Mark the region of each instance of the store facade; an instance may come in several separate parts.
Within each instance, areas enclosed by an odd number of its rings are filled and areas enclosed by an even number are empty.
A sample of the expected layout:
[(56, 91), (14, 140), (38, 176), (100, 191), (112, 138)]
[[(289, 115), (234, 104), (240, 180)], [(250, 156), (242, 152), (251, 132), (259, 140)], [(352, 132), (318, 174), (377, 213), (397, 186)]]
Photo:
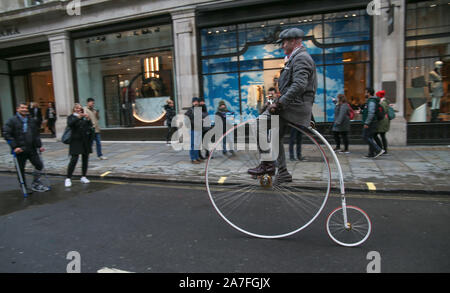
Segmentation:
[[(436, 1), (380, 0), (379, 12), (367, 9), (373, 1), (365, 0), (331, 1), (251, 0), (237, 1), (233, 0), (149, 1), (130, 0), (126, 1), (81, 1), (80, 14), (68, 14), (66, 1), (44, 1), (40, 4), (12, 12), (2, 13), (0, 4), (0, 28), (7, 33), (0, 34), (0, 82), (2, 89), (0, 102), (2, 123), (14, 113), (14, 106), (18, 101), (39, 102), (44, 108), (48, 101), (54, 101), (58, 112), (57, 135), (61, 135), (65, 126), (65, 121), (76, 101), (85, 104), (88, 97), (95, 98), (105, 139), (122, 140), (161, 139), (165, 134), (163, 105), (169, 99), (174, 99), (177, 112), (182, 113), (190, 106), (192, 97), (204, 96), (210, 114), (214, 114), (221, 99), (239, 120), (247, 120), (257, 116), (270, 88), (277, 88), (277, 77), (283, 65), (284, 53), (274, 42), (281, 30), (296, 26), (305, 32), (304, 45), (317, 64), (318, 86), (313, 111), (316, 121), (327, 129), (334, 119), (334, 98), (343, 93), (356, 110), (365, 103), (364, 90), (367, 86), (386, 91), (389, 101), (397, 112), (387, 136), (392, 144), (405, 145), (416, 126), (428, 124), (432, 117), (429, 104), (433, 101), (428, 89), (429, 76), (435, 61), (442, 61), (443, 95), (440, 100), (439, 124), (444, 123), (447, 106), (448, 18), (443, 17), (450, 6), (444, 1), (432, 16), (427, 15)], [(361, 118), (357, 115), (352, 125), (354, 137), (360, 139)], [(425, 103), (428, 108), (423, 111), (415, 109)], [(435, 141), (439, 144), (439, 133)]]

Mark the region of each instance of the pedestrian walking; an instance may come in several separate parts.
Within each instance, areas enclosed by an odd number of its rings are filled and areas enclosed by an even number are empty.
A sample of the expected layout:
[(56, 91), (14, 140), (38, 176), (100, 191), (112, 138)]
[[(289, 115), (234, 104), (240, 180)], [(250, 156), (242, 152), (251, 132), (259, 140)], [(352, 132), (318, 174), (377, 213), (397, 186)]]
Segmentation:
[[(350, 116), (351, 108), (347, 101), (345, 95), (339, 93), (337, 100), (335, 109), (334, 114), (335, 119), (332, 128), (332, 130), (336, 144), (335, 151), (338, 152), (349, 153), (349, 143), (348, 134), (350, 130)], [(344, 150), (341, 150), (341, 137), (344, 145)]]
[[(229, 124), (227, 117), (228, 115), (232, 115), (234, 113), (230, 111), (229, 111), (226, 105), (225, 101), (221, 100), (219, 103), (217, 110), (215, 114), (218, 117), (220, 117), (222, 124), (222, 135), (224, 135), (227, 131), (229, 129), (233, 126)], [(227, 140), (227, 136), (222, 139), (222, 147), (223, 145), (222, 153), (225, 155), (227, 152), (230, 152), (230, 154), (234, 154), (234, 148), (233, 139), (231, 139)], [(228, 151), (227, 148), (227, 141), (230, 146), (230, 150)], [(234, 135), (233, 132), (229, 135)]]
[(40, 131), (43, 119), (41, 108), (40, 110), (38, 103), (34, 102), (31, 102), (30, 104), (29, 111), (29, 115), (35, 122), (38, 127), (38, 131), (39, 129)]
[(202, 111), (200, 106), (198, 97), (194, 97), (192, 100), (192, 107), (187, 110), (185, 114), (188, 118), (190, 122), (190, 155), (191, 163), (195, 164), (199, 164), (201, 163), (198, 150), (199, 152), (201, 145), (202, 125), (195, 125), (195, 113), (199, 113), (196, 115), (201, 115)]
[[(285, 65), (281, 71), (279, 79), (279, 88), (281, 95), (274, 103), (270, 104), (267, 108), (258, 118), (258, 126), (259, 126), (261, 121), (271, 121), (271, 116), (275, 114), (279, 114), (279, 129), (278, 158), (270, 158), (265, 156), (257, 167), (248, 169), (248, 173), (255, 176), (267, 174), (274, 174), (278, 166), (278, 172), (275, 183), (292, 182), (292, 176), (287, 170), (283, 139), (284, 135), (288, 129), (288, 122), (308, 128), (311, 124), (313, 104), (317, 87), (316, 64), (305, 48), (302, 43), (305, 34), (301, 29), (295, 28), (290, 28), (280, 32), (278, 43), (280, 43), (285, 55)], [(267, 141), (267, 130), (263, 127), (258, 127), (259, 140), (263, 141)], [(260, 154), (267, 150), (262, 150), (259, 144)]]
[[(19, 103), (16, 109), (17, 113), (6, 122), (3, 131), (4, 137), (10, 146), (13, 154), (16, 157), (18, 165), (18, 173), (19, 179), (29, 193), (32, 191), (40, 192), (44, 192), (50, 189), (48, 186), (44, 186), (41, 181), (41, 171), (45, 168), (37, 150), (44, 153), (45, 149), (42, 145), (38, 126), (35, 120), (29, 116), (29, 107), (24, 103)], [(27, 187), (25, 175), (25, 166), (28, 159), (34, 167), (33, 178), (31, 189)]]
[(379, 105), (379, 100), (374, 94), (374, 90), (371, 88), (367, 88), (365, 93), (366, 97), (366, 103), (363, 108), (362, 118), (364, 123), (362, 135), (364, 141), (368, 144), (369, 148), (368, 155), (364, 156), (366, 158), (376, 158), (383, 154), (384, 150), (378, 146), (373, 137), (377, 130), (377, 109)]
[(47, 127), (52, 134), (53, 137), (55, 137), (56, 133), (55, 128), (55, 124), (57, 119), (57, 115), (55, 106), (53, 102), (49, 102), (48, 105), (48, 107), (46, 111), (45, 118), (47, 122)]
[(101, 131), (99, 123), (100, 116), (99, 114), (99, 110), (95, 108), (95, 99), (91, 98), (87, 98), (87, 105), (84, 109), (84, 113), (88, 115), (89, 119), (92, 123), (95, 130), (95, 135), (92, 141), (92, 145), (95, 141), (96, 146), (96, 150), (97, 156), (100, 160), (107, 160), (107, 157), (104, 156), (102, 152), (101, 135)]
[(386, 113), (385, 117), (380, 121), (378, 121), (377, 130), (374, 136), (374, 138), (378, 146), (380, 146), (384, 151), (384, 155), (387, 155), (388, 141), (387, 143), (386, 134), (390, 128), (390, 120), (388, 116), (389, 109), (389, 105), (385, 97), (385, 91), (380, 91), (376, 93), (376, 95), (380, 100), (380, 106), (384, 108), (384, 113)]
[[(207, 107), (205, 103), (204, 97), (200, 97), (199, 100), (199, 104), (202, 108), (202, 141), (203, 143), (203, 139), (206, 134), (210, 129), (210, 127), (206, 125), (210, 125), (209, 117)], [(209, 151), (208, 146), (202, 143), (202, 149), (199, 150), (199, 157), (202, 161), (209, 157)], [(202, 152), (203, 148), (205, 151), (205, 157), (203, 157)]]
[(176, 116), (176, 112), (174, 104), (174, 102), (171, 98), (166, 101), (166, 105), (164, 105), (164, 109), (166, 112), (166, 124), (168, 128), (167, 134), (166, 137), (166, 144), (170, 145), (171, 138), (176, 129), (175, 127), (172, 127), (172, 121), (175, 116)]
[(94, 139), (95, 131), (91, 120), (90, 119), (88, 114), (84, 112), (83, 108), (80, 104), (76, 103), (73, 108), (73, 112), (67, 119), (67, 126), (72, 130), (69, 148), (69, 154), (71, 157), (67, 171), (67, 177), (65, 180), (65, 187), (71, 187), (72, 183), (71, 179), (80, 155), (82, 156), (82, 176), (80, 181), (85, 184), (90, 183), (86, 176), (87, 175), (88, 167), (89, 154), (92, 153), (92, 140)]

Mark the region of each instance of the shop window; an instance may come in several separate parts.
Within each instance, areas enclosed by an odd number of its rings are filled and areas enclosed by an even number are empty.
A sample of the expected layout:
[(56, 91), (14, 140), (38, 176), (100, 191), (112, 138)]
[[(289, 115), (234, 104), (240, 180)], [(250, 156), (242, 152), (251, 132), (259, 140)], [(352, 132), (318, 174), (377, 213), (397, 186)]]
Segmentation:
[(450, 10), (450, 5), (445, 1), (424, 1), (416, 3), (407, 3), (407, 21), (405, 60), (405, 115), (408, 122), (437, 122), (450, 121), (449, 75), (450, 71), (450, 21), (448, 17)]
[(102, 127), (143, 126), (163, 125), (165, 113), (163, 107), (168, 99), (174, 99), (173, 63), (171, 29), (171, 25), (161, 25), (161, 26), (138, 29), (130, 31), (114, 33), (98, 37), (93, 37), (75, 40), (76, 68), (78, 87), (78, 99), (84, 105), (88, 97), (94, 97), (101, 116), (100, 122)]
[[(364, 90), (370, 83), (370, 18), (364, 10), (357, 10), (338, 13), (303, 16), (241, 24), (235, 26), (233, 31), (228, 31), (228, 36), (217, 29), (218, 33), (214, 33), (216, 28), (201, 29), (202, 42), (201, 46), (202, 56), (203, 91), (206, 99), (212, 105), (222, 98), (237, 105), (230, 105), (235, 111), (239, 111), (243, 119), (247, 119), (257, 116), (267, 97), (268, 88), (278, 88), (277, 83), (280, 70), (284, 64), (284, 51), (273, 43), (278, 39), (278, 34), (286, 28), (297, 27), (305, 31), (304, 45), (316, 64), (317, 68), (318, 87), (313, 110), (316, 122), (334, 121), (334, 106), (332, 99), (342, 92), (351, 96), (356, 108), (364, 102)], [(226, 79), (226, 87), (222, 90), (215, 80)], [(232, 89), (230, 87), (231, 78), (235, 78)], [(238, 96), (230, 96), (230, 91)], [(212, 49), (217, 49), (213, 55)]]

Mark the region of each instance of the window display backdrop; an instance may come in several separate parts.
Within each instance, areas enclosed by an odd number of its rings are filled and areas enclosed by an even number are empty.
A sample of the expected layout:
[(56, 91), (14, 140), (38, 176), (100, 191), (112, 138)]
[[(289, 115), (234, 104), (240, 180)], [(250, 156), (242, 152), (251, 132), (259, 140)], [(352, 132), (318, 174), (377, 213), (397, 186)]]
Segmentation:
[(96, 101), (96, 108), (100, 109), (101, 119), (101, 127), (142, 126), (162, 125), (164, 114), (163, 106), (168, 98), (174, 98), (173, 85), (173, 63), (172, 50), (173, 46), (171, 25), (162, 25), (153, 27), (139, 29), (74, 40), (79, 100), (84, 105), (87, 98), (94, 97)]
[(370, 19), (363, 10), (307, 16), (203, 29), (201, 31), (201, 55), (203, 92), (209, 114), (214, 115), (220, 101), (224, 100), (229, 110), (239, 116), (239, 120), (246, 120), (257, 116), (265, 102), (269, 88), (279, 88), (277, 84), (279, 73), (284, 64), (284, 51), (274, 43), (281, 31), (295, 26), (305, 31), (304, 45), (316, 63), (317, 68), (318, 86), (313, 111), (316, 121), (321, 122), (334, 120), (334, 100), (340, 92), (346, 94), (355, 107), (364, 104), (364, 88), (371, 84), (370, 75)]
[(447, 1), (424, 1), (420, 2), (407, 4), (406, 31), (405, 70), (406, 116), (407, 122), (433, 122), (450, 121), (450, 99), (449, 95), (450, 75), (450, 17), (450, 6)]

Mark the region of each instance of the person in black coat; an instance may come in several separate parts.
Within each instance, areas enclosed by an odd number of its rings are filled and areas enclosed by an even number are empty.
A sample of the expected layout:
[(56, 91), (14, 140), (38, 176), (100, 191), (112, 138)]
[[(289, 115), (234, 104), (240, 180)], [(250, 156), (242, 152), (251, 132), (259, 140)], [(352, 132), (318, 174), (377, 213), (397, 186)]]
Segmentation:
[(37, 125), (39, 130), (40, 130), (42, 124), (43, 118), (41, 109), (40, 109), (38, 104), (34, 102), (32, 102), (31, 104), (30, 102), (29, 112), (29, 116), (33, 119), (34, 119)]
[(73, 114), (67, 118), (67, 126), (71, 128), (72, 132), (69, 150), (69, 154), (71, 157), (67, 172), (67, 177), (65, 181), (65, 186), (68, 187), (72, 186), (71, 178), (78, 160), (80, 154), (82, 157), (82, 173), (81, 182), (86, 184), (90, 182), (86, 177), (87, 173), (89, 154), (92, 153), (92, 142), (94, 135), (94, 130), (92, 122), (89, 118), (88, 114), (84, 113), (83, 107), (77, 103), (73, 109)]
[(53, 102), (49, 102), (49, 105), (46, 111), (45, 119), (47, 120), (47, 126), (48, 128), (51, 132), (54, 137), (56, 133), (55, 130), (55, 124), (57, 119), (56, 110), (55, 106)]
[[(31, 188), (32, 191), (43, 192), (50, 190), (42, 184), (40, 180), (41, 172), (44, 166), (42, 161), (37, 151), (42, 152), (46, 150), (43, 148), (38, 127), (34, 120), (28, 115), (28, 106), (24, 103), (20, 103), (16, 109), (17, 110), (17, 114), (8, 120), (4, 126), (3, 133), (5, 139), (11, 147), (12, 152), (16, 154), (20, 172), (24, 175), (26, 161), (29, 160), (35, 168), (34, 179)], [(26, 177), (22, 176), (26, 187)]]
[(177, 128), (171, 126), (173, 125), (171, 124), (173, 119), (176, 115), (176, 111), (175, 109), (174, 102), (171, 98), (166, 101), (166, 105), (164, 105), (164, 109), (166, 112), (166, 122), (168, 129), (168, 130), (166, 138), (166, 143), (169, 144), (170, 144), (171, 137)]
[[(231, 127), (232, 129), (232, 125), (231, 124), (230, 126), (227, 120), (227, 113), (233, 115), (234, 113), (228, 110), (227, 105), (226, 107), (225, 101), (221, 100), (219, 103), (217, 110), (215, 114), (215, 115), (220, 117), (222, 121), (223, 129), (222, 134), (225, 134)], [(223, 150), (222, 151), (224, 155), (227, 153), (227, 137), (224, 137), (222, 141), (223, 146)], [(230, 148), (229, 152), (234, 155), (234, 149), (233, 141), (232, 138), (229, 142), (230, 146)], [(228, 137), (234, 134), (229, 134)]]

